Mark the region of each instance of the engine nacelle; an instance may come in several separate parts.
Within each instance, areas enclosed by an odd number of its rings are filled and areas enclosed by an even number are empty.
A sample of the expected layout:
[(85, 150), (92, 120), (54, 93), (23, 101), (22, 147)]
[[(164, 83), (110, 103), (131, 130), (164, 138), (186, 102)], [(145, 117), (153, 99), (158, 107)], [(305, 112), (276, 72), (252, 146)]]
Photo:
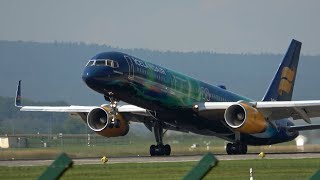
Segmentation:
[(244, 103), (240, 103), (238, 104), (234, 104), (227, 108), (224, 115), (226, 123), (232, 128), (242, 133), (251, 134), (260, 133), (264, 132), (267, 127), (267, 123), (262, 113), (260, 112), (255, 108), (248, 105)]
[(112, 115), (108, 112), (110, 112), (110, 107), (106, 106), (101, 106), (103, 107), (93, 109), (88, 113), (87, 118), (87, 123), (88, 127), (97, 133), (98, 134), (107, 137), (114, 137), (123, 136), (127, 134), (129, 130), (129, 125), (128, 121), (126, 121), (120, 113), (117, 113), (116, 117), (116, 121), (119, 121), (120, 125), (119, 127), (111, 126), (110, 127)]

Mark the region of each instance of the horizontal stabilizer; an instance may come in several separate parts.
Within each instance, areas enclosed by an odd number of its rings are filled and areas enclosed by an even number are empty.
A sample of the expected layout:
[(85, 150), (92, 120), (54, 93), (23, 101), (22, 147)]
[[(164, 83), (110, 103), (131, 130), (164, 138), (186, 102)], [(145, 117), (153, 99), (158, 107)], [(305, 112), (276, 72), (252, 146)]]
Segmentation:
[(287, 129), (290, 131), (300, 131), (309, 130), (320, 129), (320, 125), (302, 125), (298, 126), (291, 126)]
[(226, 90), (227, 89), (225, 85), (218, 85), (219, 88)]

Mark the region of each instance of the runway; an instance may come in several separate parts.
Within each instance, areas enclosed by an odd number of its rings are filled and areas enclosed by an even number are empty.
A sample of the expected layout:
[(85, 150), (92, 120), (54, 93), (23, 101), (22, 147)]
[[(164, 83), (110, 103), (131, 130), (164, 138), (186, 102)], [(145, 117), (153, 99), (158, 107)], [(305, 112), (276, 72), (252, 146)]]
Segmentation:
[[(189, 155), (187, 156), (171, 156), (159, 157), (141, 156), (119, 157), (109, 157), (108, 164), (121, 163), (146, 163), (169, 162), (178, 162), (199, 161), (203, 155)], [(292, 159), (313, 158), (320, 158), (320, 153), (280, 153), (282, 154), (276, 153), (266, 154), (265, 159)], [(19, 166), (40, 166), (52, 164), (53, 160), (11, 160), (9, 161), (0, 161), (0, 166), (6, 166), (10, 167)], [(220, 155), (215, 155), (218, 160), (239, 160), (260, 159), (257, 154), (235, 155), (227, 155), (224, 154)], [(73, 159), (75, 165), (101, 164), (100, 158), (86, 158), (84, 159)]]

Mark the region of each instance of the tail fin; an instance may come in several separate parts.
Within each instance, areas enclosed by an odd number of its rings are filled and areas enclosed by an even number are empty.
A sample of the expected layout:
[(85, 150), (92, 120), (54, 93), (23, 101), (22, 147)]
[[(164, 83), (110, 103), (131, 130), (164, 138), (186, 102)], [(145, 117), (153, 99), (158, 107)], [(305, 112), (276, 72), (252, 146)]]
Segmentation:
[(297, 71), (300, 53), (302, 43), (293, 39), (275, 75), (262, 101), (291, 101), (292, 97), (293, 90), (295, 82), (295, 79)]

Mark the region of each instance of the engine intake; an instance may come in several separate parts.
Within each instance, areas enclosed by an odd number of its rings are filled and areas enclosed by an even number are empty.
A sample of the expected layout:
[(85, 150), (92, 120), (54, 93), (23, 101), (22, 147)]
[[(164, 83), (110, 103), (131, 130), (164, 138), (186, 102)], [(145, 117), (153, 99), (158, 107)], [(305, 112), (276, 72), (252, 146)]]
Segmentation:
[(129, 130), (129, 124), (127, 120), (125, 120), (123, 116), (119, 113), (117, 113), (116, 118), (116, 120), (117, 126), (113, 125), (111, 127), (111, 121), (112, 115), (108, 112), (110, 112), (110, 107), (108, 106), (103, 106), (101, 107), (92, 109), (88, 114), (87, 117), (87, 123), (88, 127), (97, 133), (98, 134), (107, 137), (114, 137), (123, 136), (127, 134)]
[(226, 123), (232, 128), (238, 131), (243, 133), (250, 134), (260, 133), (264, 132), (267, 127), (267, 123), (262, 113), (257, 110), (257, 109), (250, 106), (244, 103), (240, 103), (238, 104), (234, 104), (227, 108), (224, 115)]
[(107, 127), (109, 123), (109, 114), (105, 109), (101, 108), (95, 108), (90, 111), (87, 117), (87, 123), (90, 129), (94, 130), (96, 132), (101, 131)]

